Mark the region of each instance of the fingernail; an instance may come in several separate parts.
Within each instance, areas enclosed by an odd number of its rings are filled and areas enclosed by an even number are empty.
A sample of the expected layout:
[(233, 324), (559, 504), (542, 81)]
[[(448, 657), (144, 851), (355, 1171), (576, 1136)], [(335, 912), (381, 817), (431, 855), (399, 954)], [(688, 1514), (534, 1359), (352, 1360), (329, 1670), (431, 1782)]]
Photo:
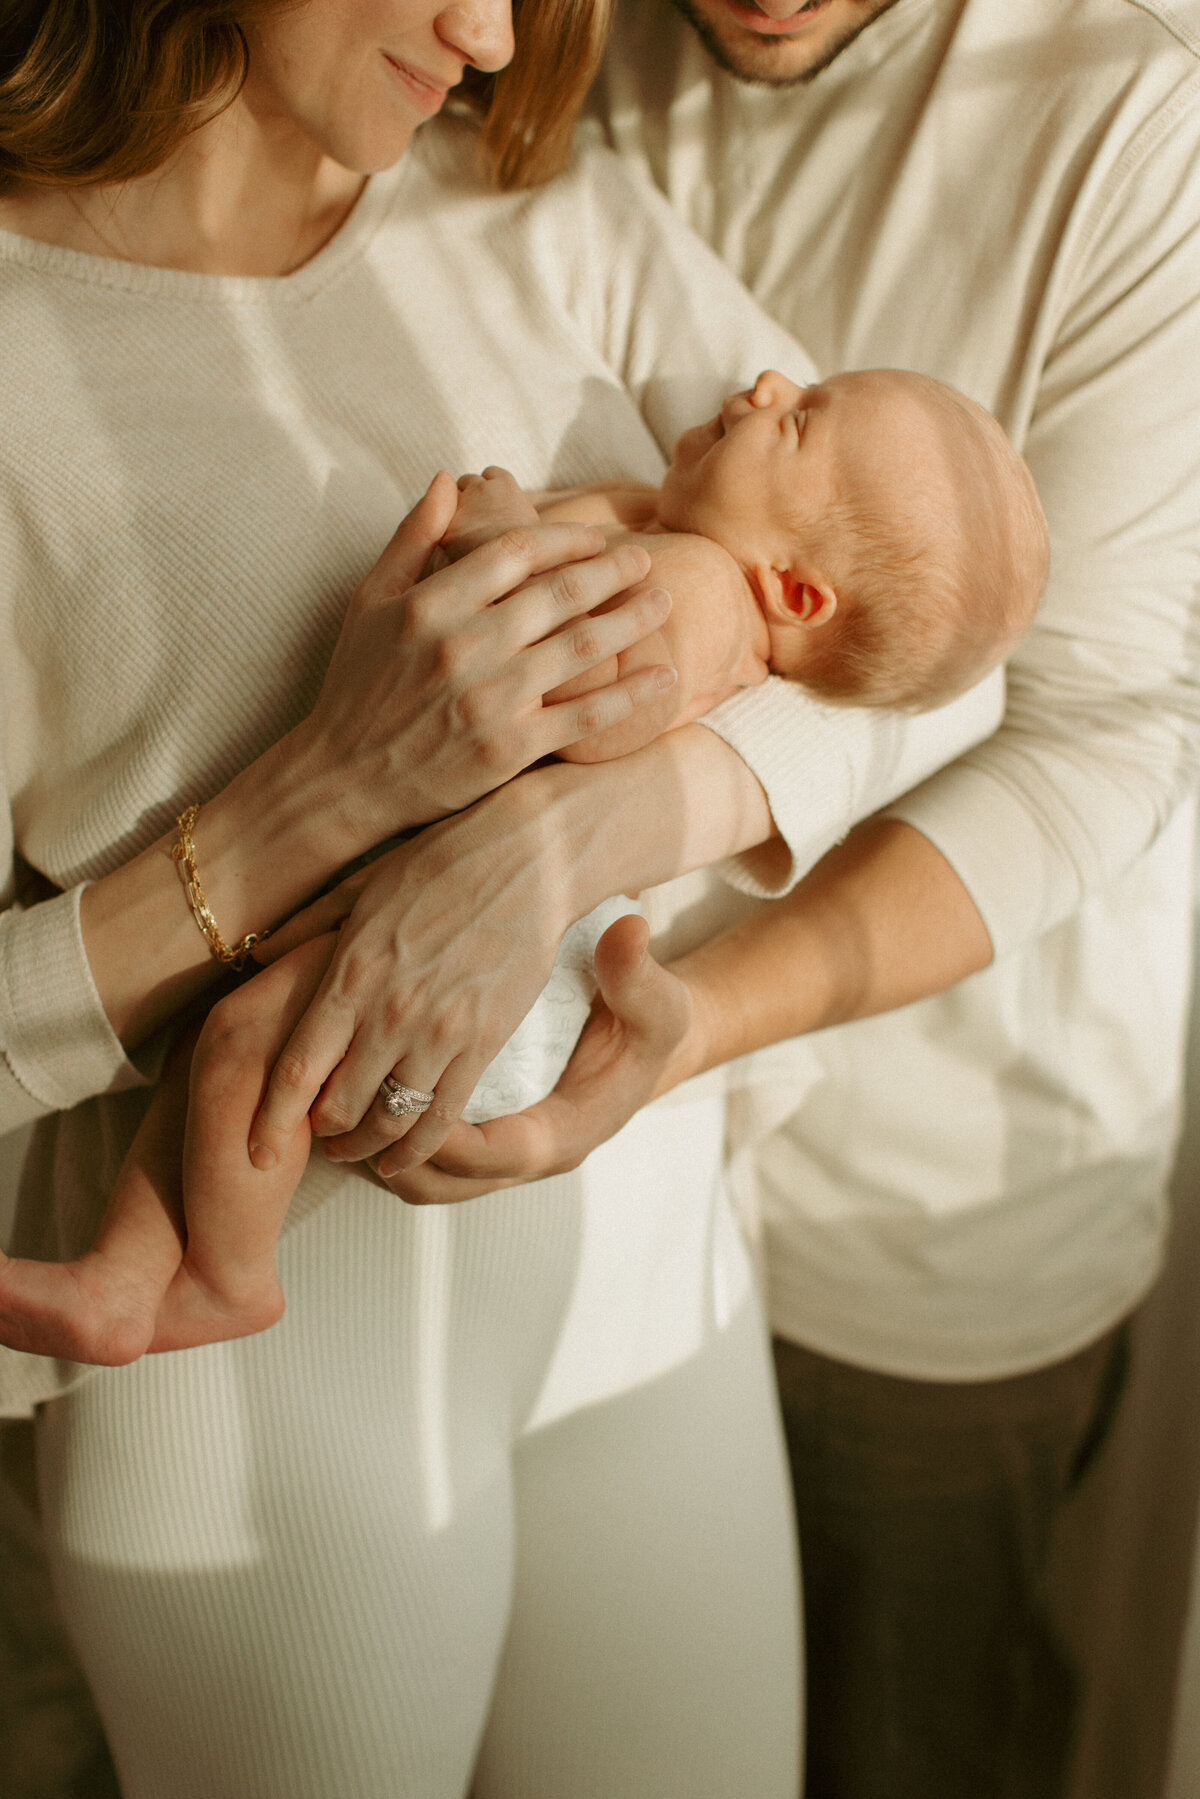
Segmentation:
[(677, 670), (670, 666), (663, 665), (655, 669), (656, 684), (659, 689), (666, 689), (676, 684), (677, 680)]
[(664, 615), (670, 611), (672, 606), (671, 594), (665, 589), (654, 589), (643, 597), (649, 602), (651, 609)]
[(253, 1166), (261, 1171), (269, 1171), (278, 1165), (278, 1157), (274, 1150), (266, 1145), (259, 1143), (251, 1143), (248, 1150), (249, 1158)]

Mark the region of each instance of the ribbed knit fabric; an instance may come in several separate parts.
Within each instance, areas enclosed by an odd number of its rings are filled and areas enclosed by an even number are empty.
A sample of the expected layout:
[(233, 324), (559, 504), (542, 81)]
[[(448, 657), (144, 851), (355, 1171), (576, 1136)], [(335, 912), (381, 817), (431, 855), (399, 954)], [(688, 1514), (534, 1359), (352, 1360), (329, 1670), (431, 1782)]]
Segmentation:
[(279, 1259), (290, 1310), (265, 1336), (101, 1371), (46, 1411), (40, 1442), (46, 1533), (60, 1598), (102, 1712), (128, 1799), (463, 1799), (482, 1741), (479, 1799), (794, 1799), (797, 1783), (797, 1627), (791, 1526), (762, 1334), (741, 1245), (712, 1179), (723, 1135), (720, 1096), (642, 1114), (580, 1174), (458, 1208), (408, 1209), (363, 1184), (285, 1239)]
[[(545, 488), (620, 474), (656, 481), (675, 436), (770, 363), (806, 374), (808, 359), (636, 178), (599, 152), (545, 192), (498, 197), (479, 188), (461, 126), (425, 131), (398, 170), (373, 179), (343, 230), (300, 272), (274, 281), (146, 269), (0, 234), (0, 318), (6, 350), (6, 429), (0, 444), (0, 680), (5, 722), (4, 774), (17, 855), (64, 890), (110, 869), (165, 830), (182, 805), (209, 794), (303, 715), (314, 699), (349, 594), (439, 464), (457, 472), (502, 459), (526, 487)], [(18, 1239), (25, 1253), (71, 1254), (88, 1241), (140, 1104), (114, 1090), (140, 1080), (106, 1022), (85, 962), (71, 891), (64, 898), (0, 915), (0, 1124), (11, 1127), (52, 1107), (73, 1108), (44, 1127), (24, 1186)], [(919, 755), (887, 721), (801, 705), (782, 682), (725, 707), (719, 726), (764, 778), (778, 821), (810, 862), (853, 821), (989, 728), (995, 708), (985, 694), (914, 730)], [(32, 1384), (29, 1364), (0, 1351), (0, 1411), (18, 1411), (59, 1386), (54, 1369)], [(299, 1218), (332, 1189), (315, 1173), (296, 1198)], [(771, 872), (779, 884), (791, 873), (785, 855)]]

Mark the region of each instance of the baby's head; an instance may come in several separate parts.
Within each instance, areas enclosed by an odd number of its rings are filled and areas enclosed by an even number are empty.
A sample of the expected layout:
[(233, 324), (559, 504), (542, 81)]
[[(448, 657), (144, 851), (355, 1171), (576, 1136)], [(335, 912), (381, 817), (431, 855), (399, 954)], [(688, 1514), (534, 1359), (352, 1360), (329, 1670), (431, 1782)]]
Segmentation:
[(972, 684), (1004, 657), (1030, 621), (1045, 579), (1048, 557), (1046, 525), (1028, 469), (994, 418), (957, 391), (931, 378), (903, 371), (879, 370), (842, 374), (804, 389), (772, 370), (761, 376), (752, 390), (729, 397), (716, 419), (683, 434), (663, 483), (658, 516), (664, 527), (713, 539), (731, 555), (749, 582), (768, 625), (772, 667), (829, 700), (918, 710), (940, 704)]

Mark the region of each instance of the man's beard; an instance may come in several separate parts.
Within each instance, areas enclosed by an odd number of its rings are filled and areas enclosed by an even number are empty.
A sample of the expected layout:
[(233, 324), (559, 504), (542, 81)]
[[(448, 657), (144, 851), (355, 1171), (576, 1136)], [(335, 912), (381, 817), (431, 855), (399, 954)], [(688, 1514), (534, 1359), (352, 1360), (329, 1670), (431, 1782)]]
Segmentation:
[(852, 24), (819, 51), (814, 62), (794, 72), (775, 74), (771, 73), (770, 44), (778, 39), (764, 38), (761, 50), (748, 46), (746, 55), (740, 59), (725, 44), (710, 21), (702, 14), (694, 0), (671, 0), (674, 6), (694, 29), (711, 57), (724, 70), (741, 82), (782, 87), (806, 83), (823, 71), (852, 43), (863, 30), (893, 4), (895, 0), (865, 0), (863, 17), (859, 23)]

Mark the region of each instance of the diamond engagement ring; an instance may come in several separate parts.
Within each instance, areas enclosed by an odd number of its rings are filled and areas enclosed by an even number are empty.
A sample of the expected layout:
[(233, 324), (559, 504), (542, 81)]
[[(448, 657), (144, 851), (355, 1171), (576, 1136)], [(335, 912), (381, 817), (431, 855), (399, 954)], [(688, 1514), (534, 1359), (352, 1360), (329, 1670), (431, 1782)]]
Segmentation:
[(407, 1117), (424, 1113), (433, 1102), (435, 1095), (403, 1084), (390, 1074), (384, 1077), (379, 1089), (379, 1096), (385, 1110), (393, 1118)]

